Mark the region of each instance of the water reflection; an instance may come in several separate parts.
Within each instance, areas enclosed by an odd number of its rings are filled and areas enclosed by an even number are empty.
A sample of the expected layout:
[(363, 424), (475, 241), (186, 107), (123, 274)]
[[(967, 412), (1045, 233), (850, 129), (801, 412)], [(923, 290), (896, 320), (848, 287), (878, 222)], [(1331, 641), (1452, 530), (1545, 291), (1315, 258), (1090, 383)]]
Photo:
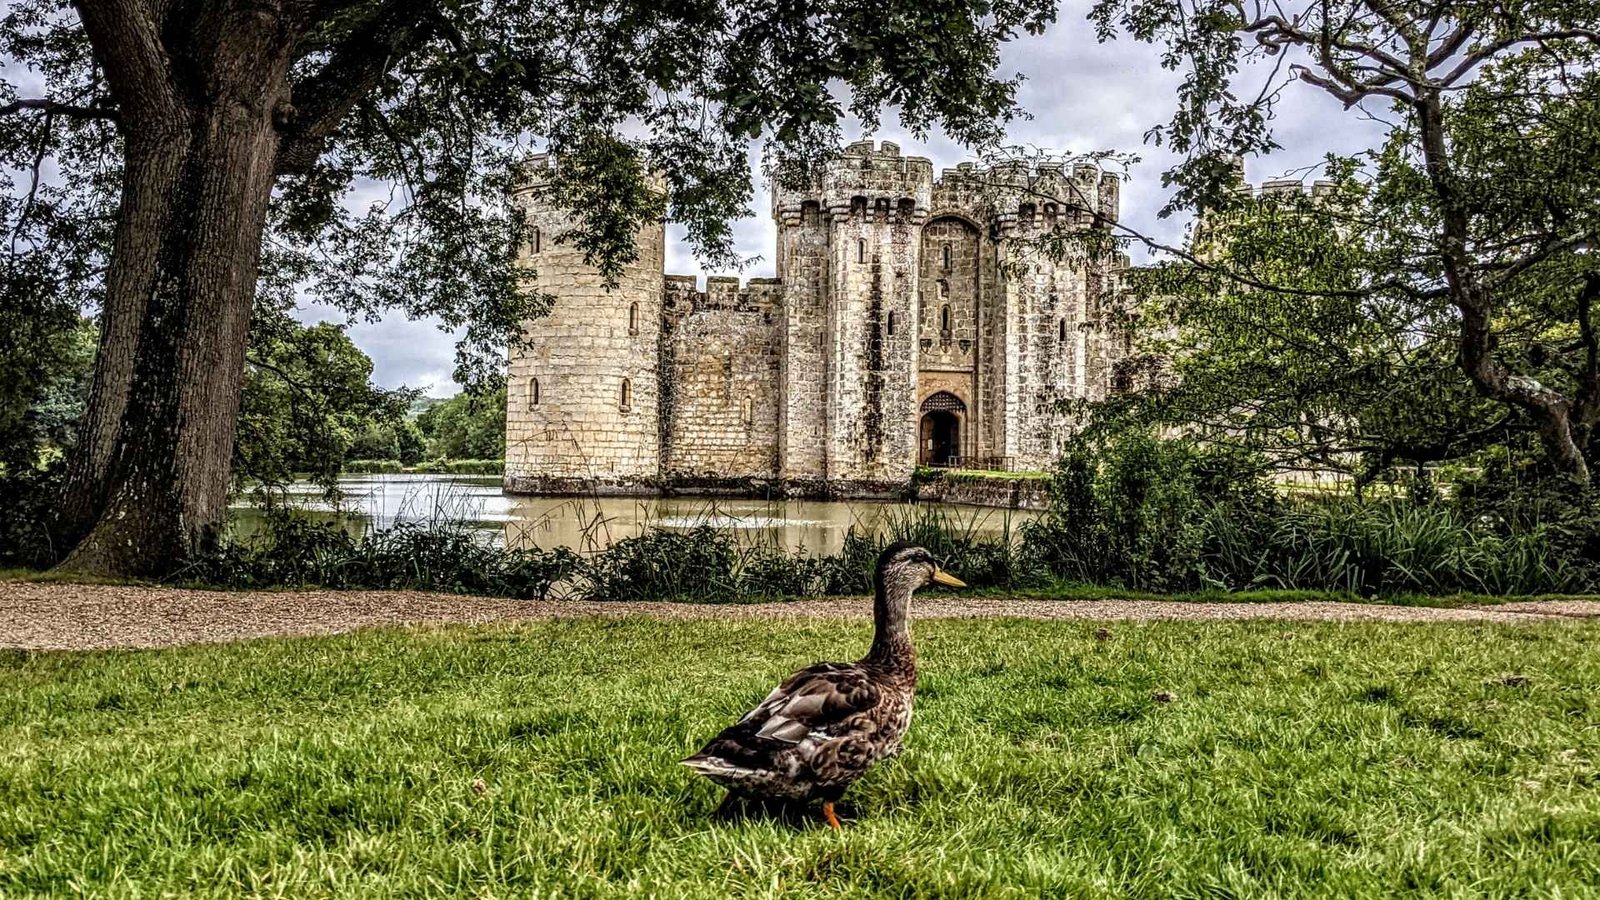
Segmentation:
[[(986, 534), (999, 534), (1016, 527), (1033, 513), (957, 506), (856, 501), (838, 502), (712, 498), (540, 497), (503, 494), (498, 476), (352, 475), (339, 479), (343, 498), (338, 509), (323, 500), (320, 487), (306, 482), (290, 486), (289, 500), (298, 507), (338, 519), (355, 535), (370, 527), (387, 528), (401, 521), (454, 520), (480, 527), (511, 546), (549, 548), (565, 546), (582, 551), (596, 550), (654, 527), (685, 530), (704, 525), (730, 530), (751, 541), (817, 555), (838, 552), (850, 527), (882, 533), (898, 518), (930, 509), (947, 511), (963, 528)], [(235, 532), (246, 537), (260, 526), (260, 513), (243, 497), (233, 511)]]

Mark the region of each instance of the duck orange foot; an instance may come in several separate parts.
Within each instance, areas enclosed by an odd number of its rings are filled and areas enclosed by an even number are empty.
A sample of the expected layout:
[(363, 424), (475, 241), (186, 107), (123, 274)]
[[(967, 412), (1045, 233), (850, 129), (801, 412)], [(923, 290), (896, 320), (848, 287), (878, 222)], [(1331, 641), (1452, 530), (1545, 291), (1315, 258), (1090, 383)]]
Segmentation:
[(823, 815), (827, 823), (832, 830), (837, 831), (843, 830), (834, 810), (834, 803), (830, 801), (822, 804), (822, 809)]

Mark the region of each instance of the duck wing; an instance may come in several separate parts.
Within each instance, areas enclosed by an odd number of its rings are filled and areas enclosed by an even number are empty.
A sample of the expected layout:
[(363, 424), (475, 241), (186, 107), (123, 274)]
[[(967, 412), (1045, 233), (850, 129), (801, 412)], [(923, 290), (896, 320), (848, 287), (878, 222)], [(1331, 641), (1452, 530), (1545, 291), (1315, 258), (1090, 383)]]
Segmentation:
[(882, 690), (860, 666), (842, 663), (821, 663), (794, 673), (742, 718), (710, 741), (701, 751), (683, 762), (710, 775), (708, 769), (729, 767), (746, 770), (769, 770), (788, 767), (781, 765), (778, 757), (804, 743), (825, 740), (839, 733), (850, 719), (879, 705)]

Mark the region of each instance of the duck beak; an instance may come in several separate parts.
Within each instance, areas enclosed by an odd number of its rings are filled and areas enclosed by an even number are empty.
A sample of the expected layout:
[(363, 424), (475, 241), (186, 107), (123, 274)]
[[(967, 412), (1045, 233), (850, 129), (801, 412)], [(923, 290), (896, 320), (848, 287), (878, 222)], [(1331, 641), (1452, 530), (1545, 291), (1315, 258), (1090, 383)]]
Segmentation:
[(962, 588), (967, 587), (967, 584), (958, 578), (939, 568), (935, 567), (932, 579), (936, 583), (948, 586)]

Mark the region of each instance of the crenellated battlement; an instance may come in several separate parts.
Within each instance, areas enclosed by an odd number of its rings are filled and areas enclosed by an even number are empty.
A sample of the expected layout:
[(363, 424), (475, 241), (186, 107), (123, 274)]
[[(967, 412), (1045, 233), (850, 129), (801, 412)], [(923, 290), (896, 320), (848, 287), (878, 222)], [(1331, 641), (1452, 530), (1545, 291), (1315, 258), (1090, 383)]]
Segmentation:
[(528, 155), (516, 164), (516, 179), (511, 191), (512, 196), (525, 202), (553, 175), (556, 163), (553, 154), (542, 152)]
[(1302, 179), (1273, 179), (1264, 181), (1258, 187), (1244, 181), (1236, 188), (1240, 193), (1252, 196), (1258, 199), (1278, 195), (1291, 195), (1296, 194), (1314, 196), (1324, 196), (1333, 192), (1336, 188), (1336, 182), (1330, 180), (1320, 179), (1308, 183)]
[(713, 309), (758, 312), (771, 312), (777, 308), (781, 300), (781, 280), (774, 278), (752, 278), (743, 282), (738, 277), (724, 276), (706, 276), (703, 289), (699, 284), (699, 277), (692, 275), (669, 274), (664, 276), (664, 312), (669, 317), (686, 315), (694, 311)]
[(968, 162), (942, 171), (933, 191), (933, 215), (948, 211), (976, 219), (994, 217), (1003, 228), (1028, 223), (1052, 228), (1058, 223), (1083, 227), (1097, 222), (1115, 222), (1119, 215), (1120, 178), (1090, 162), (1071, 164), (1048, 162), (1033, 164), (1019, 159), (984, 168)]
[(825, 164), (816, 184), (804, 190), (777, 189), (773, 196), (773, 217), (786, 224), (799, 225), (808, 206), (832, 220), (866, 219), (920, 224), (925, 217), (931, 197), (934, 178), (932, 161), (926, 157), (902, 156), (898, 145), (887, 140), (878, 145), (869, 140), (849, 144), (839, 157)]

